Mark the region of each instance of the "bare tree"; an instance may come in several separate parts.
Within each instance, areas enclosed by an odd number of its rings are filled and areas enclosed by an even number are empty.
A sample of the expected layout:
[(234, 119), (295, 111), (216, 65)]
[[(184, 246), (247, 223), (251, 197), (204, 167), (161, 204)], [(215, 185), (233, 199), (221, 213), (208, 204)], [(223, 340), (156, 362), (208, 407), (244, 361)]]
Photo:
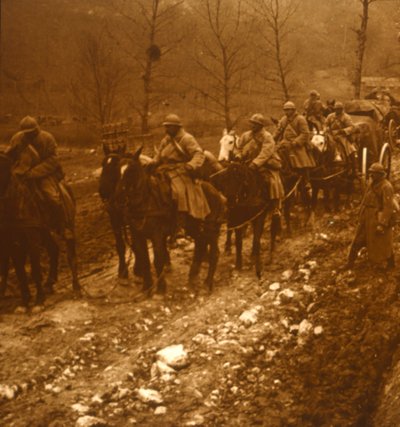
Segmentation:
[(77, 73), (78, 77), (73, 80), (71, 86), (76, 109), (85, 115), (91, 117), (102, 124), (109, 122), (115, 114), (119, 103), (120, 90), (126, 76), (126, 70), (124, 66), (115, 55), (110, 45), (107, 41), (103, 32), (99, 34), (87, 34), (82, 38)]
[(236, 106), (235, 99), (236, 95), (240, 90), (246, 78), (245, 71), (249, 66), (245, 51), (247, 40), (244, 30), (244, 20), (241, 0), (201, 0), (199, 8), (195, 7), (195, 13), (204, 20), (199, 31), (203, 30), (200, 43), (192, 57), (202, 77), (196, 81), (185, 82), (192, 88), (200, 94), (205, 101), (202, 107), (218, 116), (223, 118), (227, 129), (231, 129), (238, 120), (233, 118), (233, 111)]
[(181, 39), (179, 30), (173, 24), (179, 14), (179, 7), (183, 4), (183, 0), (119, 0), (114, 6), (114, 10), (117, 10), (119, 15), (123, 17), (128, 27), (123, 27), (119, 29), (109, 28), (109, 32), (121, 48), (125, 47), (125, 52), (139, 69), (140, 77), (142, 81), (142, 94), (136, 94), (132, 97), (131, 104), (141, 118), (141, 131), (147, 134), (149, 130), (149, 117), (153, 108), (160, 103), (160, 98), (155, 89), (156, 84), (163, 78), (160, 65), (163, 58), (175, 48)]
[(294, 30), (293, 21), (292, 19), (295, 15), (300, 4), (298, 0), (255, 0), (254, 3), (256, 13), (261, 16), (261, 32), (265, 45), (260, 47), (262, 52), (274, 63), (274, 71), (272, 75), (264, 75), (265, 79), (279, 84), (286, 100), (290, 99), (290, 90), (289, 77), (293, 70), (293, 63), (296, 57), (289, 49), (288, 44), (288, 37)]
[(354, 72), (354, 78), (353, 82), (354, 88), (354, 95), (356, 99), (360, 98), (364, 56), (366, 47), (367, 37), (367, 31), (369, 16), (369, 9), (371, 4), (378, 0), (356, 0), (361, 3), (362, 7), (362, 13), (360, 16), (361, 21), (359, 28), (354, 30), (356, 34), (357, 39), (356, 60)]

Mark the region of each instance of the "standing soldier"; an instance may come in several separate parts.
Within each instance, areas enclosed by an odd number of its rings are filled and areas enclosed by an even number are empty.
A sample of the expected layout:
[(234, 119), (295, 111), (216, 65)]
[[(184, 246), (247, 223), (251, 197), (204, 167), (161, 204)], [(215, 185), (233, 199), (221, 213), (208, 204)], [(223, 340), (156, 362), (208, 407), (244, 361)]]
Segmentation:
[(205, 161), (205, 155), (203, 150), (194, 137), (185, 131), (180, 118), (175, 114), (168, 114), (163, 123), (166, 133), (152, 162), (154, 166), (165, 171), (171, 180), (171, 185), (173, 198), (176, 203), (178, 214), (178, 228), (182, 228), (185, 224), (187, 214), (196, 219), (204, 220), (206, 216), (211, 212), (206, 198), (199, 182), (194, 179), (199, 172)]
[(305, 118), (296, 111), (296, 107), (293, 102), (289, 101), (284, 104), (283, 109), (285, 114), (278, 123), (277, 131), (274, 137), (278, 144), (278, 148), (289, 162), (289, 166), (297, 173), (303, 177), (305, 187), (309, 185), (309, 169), (317, 166), (311, 153), (310, 140), (310, 132)]
[(328, 131), (332, 136), (337, 145), (339, 153), (344, 154), (344, 157), (348, 159), (352, 169), (352, 174), (355, 178), (358, 174), (358, 161), (357, 150), (352, 141), (350, 136), (354, 133), (355, 127), (350, 116), (344, 112), (344, 105), (340, 102), (336, 102), (334, 108), (335, 112), (329, 115), (326, 120), (326, 127)]
[(358, 253), (361, 248), (366, 247), (369, 260), (374, 264), (381, 265), (386, 264), (386, 268), (394, 268), (393, 238), (392, 221), (394, 210), (394, 191), (392, 185), (386, 178), (386, 174), (383, 166), (379, 163), (373, 163), (369, 169), (372, 181), (368, 187), (365, 194), (361, 205), (359, 221), (355, 236), (350, 249), (346, 268), (352, 268), (357, 257)]
[(243, 133), (239, 140), (236, 157), (249, 162), (251, 168), (259, 171), (263, 177), (266, 183), (268, 191), (268, 198), (273, 202), (275, 209), (278, 209), (280, 200), (284, 197), (284, 189), (281, 180), (279, 170), (281, 167), (281, 160), (277, 152), (275, 142), (271, 134), (265, 128), (265, 120), (262, 114), (254, 114), (249, 120), (252, 129)]
[(304, 113), (306, 118), (309, 125), (311, 131), (314, 127), (319, 134), (323, 129), (323, 125), (325, 120), (324, 113), (324, 108), (322, 102), (321, 102), (319, 93), (315, 90), (311, 90), (309, 97), (304, 103)]

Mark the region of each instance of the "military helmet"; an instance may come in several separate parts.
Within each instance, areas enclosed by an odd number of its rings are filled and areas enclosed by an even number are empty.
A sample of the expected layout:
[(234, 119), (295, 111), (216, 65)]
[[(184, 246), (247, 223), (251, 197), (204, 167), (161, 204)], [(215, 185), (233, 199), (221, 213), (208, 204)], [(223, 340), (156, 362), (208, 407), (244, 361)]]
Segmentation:
[(334, 105), (334, 109), (336, 110), (337, 109), (344, 109), (344, 104), (342, 102), (338, 101), (336, 101)]
[(376, 162), (372, 164), (368, 170), (371, 173), (376, 173), (385, 174), (386, 172), (382, 164), (378, 162)]
[(266, 125), (265, 124), (265, 119), (263, 115), (259, 113), (255, 113), (257, 114), (253, 114), (249, 120), (251, 123), (258, 124), (262, 126)]
[(335, 99), (329, 99), (328, 101), (327, 99), (327, 104), (328, 106), (332, 106), (332, 107), (334, 106), (336, 102)]
[(296, 108), (295, 104), (291, 101), (287, 101), (283, 106), (283, 110), (295, 110)]
[(311, 90), (310, 92), (310, 96), (314, 96), (318, 97), (319, 95), (318, 91), (314, 90)]
[(163, 124), (163, 126), (169, 126), (167, 125), (173, 126), (177, 126), (181, 127), (183, 125), (179, 116), (175, 114), (168, 114), (165, 118)]
[(40, 128), (39, 127), (39, 126), (35, 118), (34, 118), (30, 116), (27, 116), (23, 118), (20, 123), (20, 130), (25, 133), (33, 132), (34, 131)]

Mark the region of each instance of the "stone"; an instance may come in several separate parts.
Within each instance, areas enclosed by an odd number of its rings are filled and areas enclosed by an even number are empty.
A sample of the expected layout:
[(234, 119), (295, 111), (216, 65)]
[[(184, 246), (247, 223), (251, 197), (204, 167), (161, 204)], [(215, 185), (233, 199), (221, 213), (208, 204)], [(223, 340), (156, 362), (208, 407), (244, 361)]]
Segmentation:
[(216, 344), (216, 342), (211, 336), (199, 333), (200, 334), (198, 334), (192, 338), (192, 341), (200, 345), (211, 346), (215, 344)]
[(303, 335), (307, 334), (311, 331), (313, 326), (311, 322), (310, 322), (306, 319), (305, 319), (299, 324), (299, 328), (298, 331), (299, 335)]
[(318, 266), (317, 261), (313, 260), (310, 260), (306, 262), (305, 265), (307, 267), (312, 271), (314, 271), (317, 267)]
[(0, 385), (0, 400), (10, 400), (14, 399), (16, 393), (12, 386), (5, 385)]
[(181, 369), (189, 365), (189, 357), (182, 344), (173, 345), (163, 348), (165, 349), (160, 350), (156, 353), (158, 360), (175, 369)]
[(275, 282), (273, 283), (269, 286), (270, 291), (271, 290), (272, 291), (276, 291), (280, 289), (280, 284), (279, 282)]
[(311, 274), (311, 270), (306, 268), (300, 268), (299, 271), (300, 274), (303, 278), (305, 282), (308, 282), (310, 278)]
[(146, 403), (158, 405), (162, 403), (163, 403), (163, 399), (161, 395), (157, 390), (141, 388), (137, 390), (137, 392), (138, 398), (144, 403)]
[(159, 406), (155, 409), (154, 414), (157, 415), (165, 415), (167, 411), (167, 408), (164, 406)]
[(79, 417), (76, 422), (75, 427), (107, 427), (109, 424), (104, 420), (100, 418), (86, 415), (86, 416)]
[(240, 315), (239, 320), (244, 326), (248, 327), (257, 323), (259, 314), (262, 310), (262, 306), (257, 306), (245, 311)]
[(202, 426), (205, 422), (205, 420), (203, 416), (199, 414), (197, 414), (193, 416), (192, 420), (189, 421), (184, 424), (187, 426)]
[(293, 273), (294, 272), (290, 269), (287, 270), (286, 270), (282, 273), (281, 277), (283, 281), (287, 281), (292, 277)]
[(279, 294), (279, 299), (281, 302), (282, 303), (287, 303), (291, 301), (294, 297), (295, 293), (290, 289), (289, 288), (282, 290)]
[(314, 334), (317, 336), (321, 335), (323, 332), (323, 328), (322, 326), (318, 326), (314, 328)]
[(74, 410), (74, 411), (82, 414), (86, 413), (91, 409), (88, 406), (80, 403), (76, 403), (71, 406), (72, 410)]

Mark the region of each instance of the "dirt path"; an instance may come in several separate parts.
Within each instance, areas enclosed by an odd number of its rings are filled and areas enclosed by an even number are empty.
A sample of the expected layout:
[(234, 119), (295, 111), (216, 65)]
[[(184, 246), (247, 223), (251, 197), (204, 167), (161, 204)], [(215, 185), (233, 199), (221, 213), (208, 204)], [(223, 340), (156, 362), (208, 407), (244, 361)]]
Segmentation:
[[(320, 216), (313, 231), (297, 231), (295, 236), (280, 243), (274, 263), (267, 267), (262, 280), (257, 281), (250, 263), (240, 274), (233, 270), (233, 256), (223, 256), (218, 270), (216, 291), (210, 297), (200, 283), (198, 296), (185, 287), (191, 254), (189, 244), (172, 252), (173, 268), (168, 277), (169, 289), (165, 300), (144, 300), (136, 283), (124, 287), (115, 282), (116, 263), (111, 232), (97, 195), (92, 173), (98, 167), (99, 157), (87, 151), (81, 157), (77, 166), (73, 153), (65, 159), (66, 168), (76, 173), (73, 180), (78, 202), (78, 230), (82, 283), (92, 293), (109, 292), (108, 298), (73, 300), (70, 289), (68, 272), (64, 269), (54, 296), (49, 297), (44, 312), (25, 316), (12, 314), (15, 298), (7, 298), (1, 307), (0, 352), (0, 392), (4, 397), (0, 405), (1, 426), (68, 426), (75, 425), (144, 426), (211, 425), (241, 426), (254, 425), (277, 426), (368, 426), (382, 375), (398, 342), (398, 282), (394, 274), (377, 273), (369, 269), (364, 258), (353, 273), (338, 273), (353, 232), (354, 213), (346, 210), (339, 215)], [(165, 372), (165, 366), (156, 363), (158, 350), (174, 344), (182, 344), (188, 355), (188, 365), (173, 372)], [(158, 391), (157, 402), (143, 403), (143, 389)], [(97, 424), (90, 424), (88, 416), (97, 417)]]

